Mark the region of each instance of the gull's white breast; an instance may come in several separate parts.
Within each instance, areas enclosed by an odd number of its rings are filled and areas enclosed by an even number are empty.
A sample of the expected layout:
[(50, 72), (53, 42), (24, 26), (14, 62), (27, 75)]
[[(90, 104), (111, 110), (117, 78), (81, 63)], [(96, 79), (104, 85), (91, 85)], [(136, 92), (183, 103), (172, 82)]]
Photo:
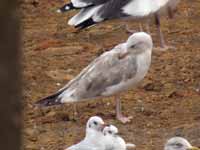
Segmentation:
[(122, 8), (124, 13), (125, 13), (132, 16), (139, 17), (144, 17), (156, 12), (157, 11), (161, 8), (165, 6), (169, 0), (132, 0), (131, 2), (126, 5)]

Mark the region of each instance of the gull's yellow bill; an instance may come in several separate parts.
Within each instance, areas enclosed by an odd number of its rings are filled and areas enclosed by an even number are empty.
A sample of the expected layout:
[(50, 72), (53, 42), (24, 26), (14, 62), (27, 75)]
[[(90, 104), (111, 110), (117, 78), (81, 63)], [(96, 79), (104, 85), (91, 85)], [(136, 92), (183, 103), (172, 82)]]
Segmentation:
[(190, 150), (200, 150), (200, 148), (193, 146), (190, 148), (188, 149)]

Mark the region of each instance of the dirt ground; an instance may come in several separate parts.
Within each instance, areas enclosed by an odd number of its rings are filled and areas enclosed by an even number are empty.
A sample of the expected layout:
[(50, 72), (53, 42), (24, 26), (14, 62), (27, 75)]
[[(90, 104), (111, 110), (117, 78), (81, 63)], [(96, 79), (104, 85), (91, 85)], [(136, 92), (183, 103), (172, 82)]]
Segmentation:
[[(34, 102), (43, 97), (53, 93), (60, 88), (76, 75), (95, 58), (106, 50), (127, 39), (129, 35), (123, 28), (119, 28), (120, 25), (127, 24), (133, 29), (138, 30), (138, 21), (123, 21), (119, 20), (109, 21), (86, 30), (80, 33), (74, 33), (74, 29), (67, 25), (67, 20), (76, 12), (74, 11), (64, 14), (59, 14), (55, 13), (56, 8), (64, 4), (64, 0), (57, 0), (53, 1), (47, 0), (38, 1), (34, 0), (22, 0), (20, 3), (20, 15), (22, 19), (23, 43), (23, 102), (24, 114), (23, 149), (28, 150), (60, 150), (77, 142), (84, 137), (85, 129), (85, 124), (88, 118), (95, 115), (100, 115), (107, 123), (112, 123), (118, 127), (122, 137), (127, 141), (137, 144), (137, 150), (158, 150), (163, 149), (163, 145), (166, 140), (171, 137), (177, 135), (186, 137), (193, 145), (200, 146), (200, 92), (198, 92), (198, 86), (200, 89), (200, 4), (199, 0), (182, 0), (174, 19), (170, 20), (165, 17), (162, 18), (162, 28), (168, 44), (177, 47), (164, 52), (153, 51), (152, 64), (147, 75), (138, 87), (127, 92), (122, 95), (124, 113), (133, 116), (133, 121), (125, 125), (115, 120), (115, 106), (113, 97), (108, 98), (101, 100), (93, 100), (77, 104), (79, 112), (77, 116), (73, 116), (73, 104), (69, 104), (46, 108), (38, 108), (34, 106)], [(156, 29), (152, 22), (151, 31), (153, 36), (154, 44), (158, 45), (159, 41), (156, 33)]]

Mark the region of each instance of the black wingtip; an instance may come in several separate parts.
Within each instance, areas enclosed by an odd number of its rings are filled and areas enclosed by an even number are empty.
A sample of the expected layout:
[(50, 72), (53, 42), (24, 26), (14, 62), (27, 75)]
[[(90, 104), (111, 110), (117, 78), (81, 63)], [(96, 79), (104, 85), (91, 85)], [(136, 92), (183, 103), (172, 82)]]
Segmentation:
[(91, 27), (92, 26), (98, 23), (96, 22), (94, 22), (92, 18), (90, 18), (81, 23), (75, 26), (75, 28), (78, 28), (80, 30)]
[(58, 10), (57, 8), (57, 13), (64, 13), (73, 9), (76, 9), (73, 5), (72, 3), (67, 3), (69, 4), (66, 4), (60, 8)]
[(60, 93), (56, 93), (56, 94), (51, 95), (40, 100), (35, 103), (36, 106), (40, 107), (44, 107), (56, 105), (62, 104), (61, 101), (62, 100), (58, 97)]

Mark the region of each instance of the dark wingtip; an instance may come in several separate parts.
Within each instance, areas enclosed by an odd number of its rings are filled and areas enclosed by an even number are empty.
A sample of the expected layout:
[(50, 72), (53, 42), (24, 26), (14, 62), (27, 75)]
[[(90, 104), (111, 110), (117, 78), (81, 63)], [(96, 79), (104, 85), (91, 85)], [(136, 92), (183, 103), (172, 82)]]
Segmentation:
[(78, 28), (78, 30), (81, 30), (92, 26), (96, 24), (96, 22), (94, 22), (92, 18), (88, 18), (90, 19), (86, 20), (83, 22), (75, 26), (75, 28)]
[(44, 107), (56, 105), (62, 104), (61, 101), (62, 100), (58, 97), (60, 93), (55, 93), (57, 94), (54, 94), (50, 96), (44, 98), (40, 100), (35, 103), (35, 106), (40, 107)]

